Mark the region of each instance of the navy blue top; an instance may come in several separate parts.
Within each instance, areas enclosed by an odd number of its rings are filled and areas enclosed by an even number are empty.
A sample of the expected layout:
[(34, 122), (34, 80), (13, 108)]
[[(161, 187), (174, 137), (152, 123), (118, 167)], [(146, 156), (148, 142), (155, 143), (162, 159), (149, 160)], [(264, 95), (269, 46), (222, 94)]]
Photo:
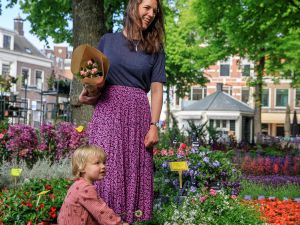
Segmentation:
[(110, 67), (107, 76), (106, 81), (108, 84), (135, 87), (140, 88), (148, 92), (150, 88), (152, 82), (159, 82), (164, 83), (166, 82), (165, 67), (165, 53), (163, 52), (151, 54), (147, 54), (141, 51), (129, 50), (129, 41), (125, 37), (122, 32), (118, 33), (108, 33), (103, 35), (98, 45), (98, 49), (108, 57), (110, 63)]

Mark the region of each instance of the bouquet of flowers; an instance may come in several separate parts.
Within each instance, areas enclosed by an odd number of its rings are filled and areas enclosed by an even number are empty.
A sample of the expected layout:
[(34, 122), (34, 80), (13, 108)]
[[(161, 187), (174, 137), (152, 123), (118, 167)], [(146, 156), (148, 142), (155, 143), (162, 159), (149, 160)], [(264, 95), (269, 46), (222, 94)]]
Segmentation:
[(105, 83), (105, 79), (109, 68), (109, 64), (108, 60), (104, 54), (95, 48), (89, 45), (85, 44), (77, 47), (74, 51), (72, 57), (71, 65), (71, 69), (72, 73), (76, 75), (81, 82), (88, 93), (88, 96), (96, 96), (103, 87)]

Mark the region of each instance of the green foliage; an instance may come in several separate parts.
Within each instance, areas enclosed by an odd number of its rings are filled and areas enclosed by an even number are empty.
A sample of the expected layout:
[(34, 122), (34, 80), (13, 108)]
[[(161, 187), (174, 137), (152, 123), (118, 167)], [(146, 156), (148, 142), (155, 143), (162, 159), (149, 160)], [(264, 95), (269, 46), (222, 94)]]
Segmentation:
[(173, 224), (182, 225), (206, 224), (210, 225), (231, 224), (247, 224), (255, 225), (264, 224), (264, 222), (260, 220), (260, 216), (258, 211), (255, 208), (241, 204), (237, 199), (230, 197), (223, 192), (222, 191), (217, 193), (204, 191), (200, 194), (194, 196), (190, 196), (185, 199), (182, 205), (179, 206), (173, 205), (174, 209), (174, 213), (170, 219), (163, 224), (168, 225), (175, 225)]
[(250, 195), (252, 198), (257, 199), (258, 196), (273, 197), (275, 197), (279, 199), (284, 199), (282, 198), (286, 197), (290, 199), (299, 198), (300, 193), (299, 190), (299, 185), (290, 184), (286, 185), (276, 186), (268, 185), (258, 184), (244, 180), (242, 180), (241, 185), (242, 187), (240, 195), (241, 197), (246, 195)]
[[(35, 162), (32, 168), (28, 168), (26, 162), (22, 160), (18, 164), (16, 160), (8, 161), (3, 161), (0, 167), (0, 189), (5, 188), (12, 188), (16, 186), (22, 186), (27, 180), (32, 179), (36, 179), (38, 178), (43, 179), (48, 178), (46, 179), (70, 178), (72, 177), (71, 170), (71, 164), (70, 159), (64, 158), (54, 162), (47, 159), (40, 159)], [(11, 177), (10, 172), (12, 168), (18, 168), (22, 169), (21, 176), (16, 179), (16, 181)]]
[(206, 134), (207, 130), (206, 128), (207, 122), (198, 124), (197, 126), (193, 120), (189, 120), (187, 121), (189, 126), (186, 130), (188, 134), (188, 137), (197, 138), (201, 144), (206, 142)]
[[(238, 55), (242, 57), (247, 57), (256, 62), (259, 62), (261, 58), (267, 57), (267, 61), (274, 66), (280, 64), (280, 60), (286, 56), (295, 54), (291, 48), (291, 42), (287, 41), (296, 34), (295, 29), (298, 29), (300, 24), (299, 13), (300, 5), (298, 1), (267, 1), (263, 2), (254, 0), (226, 0), (222, 1), (202, 0), (194, 0), (194, 9), (198, 16), (198, 22), (202, 30), (201, 34), (208, 45), (207, 50), (219, 60), (231, 55)], [(294, 57), (291, 58), (298, 60)]]
[[(47, 220), (51, 222), (56, 222), (58, 212), (62, 204), (66, 194), (69, 187), (74, 181), (62, 179), (54, 179), (50, 180), (46, 179), (33, 179), (24, 184), (21, 188), (17, 189), (11, 189), (2, 191), (0, 197), (1, 204), (0, 207), (0, 220), (5, 224), (22, 224), (26, 225), (31, 220), (33, 225), (37, 224), (43, 220)], [(46, 193), (39, 196), (37, 195), (43, 191), (49, 191)]]
[[(40, 40), (44, 41), (48, 44), (47, 38), (52, 37), (55, 43), (60, 43), (65, 41), (72, 45), (73, 36), (71, 23), (73, 19), (72, 10), (72, 0), (50, 0), (38, 1), (24, 0), (20, 1), (14, 0), (8, 0), (8, 5), (5, 7), (12, 7), (16, 4), (20, 3), (20, 9), (27, 15), (26, 19), (31, 23), (31, 28), (30, 32), (38, 36)], [(104, 0), (104, 10), (106, 26), (106, 31), (112, 31), (113, 25), (116, 24), (120, 24), (120, 18), (116, 15), (122, 15), (124, 11), (124, 8), (127, 4), (128, 0)], [(1, 0), (0, 2), (0, 16), (1, 14)]]
[(169, 162), (187, 160), (189, 167), (189, 171), (185, 171), (183, 174), (183, 181), (189, 184), (184, 188), (185, 193), (194, 192), (199, 192), (202, 187), (207, 187), (218, 186), (223, 189), (228, 193), (237, 195), (239, 191), (239, 184), (237, 181), (241, 174), (238, 170), (235, 169), (230, 161), (231, 152), (226, 153), (219, 151), (209, 151), (201, 146), (199, 149), (194, 148), (190, 149), (186, 148), (185, 144), (183, 144), (176, 150), (170, 149), (168, 150), (164, 149), (160, 151), (155, 151), (154, 155), (155, 169), (155, 191), (161, 196), (176, 196), (179, 190), (178, 173), (170, 171)]
[(6, 149), (6, 147), (5, 145), (7, 141), (8, 137), (7, 132), (9, 125), (8, 120), (6, 119), (0, 121), (0, 157), (1, 155), (0, 161), (0, 165), (1, 165), (3, 161), (8, 159), (9, 157), (9, 153)]
[(166, 0), (165, 5), (166, 17), (165, 15), (166, 38), (166, 63), (167, 85), (175, 86), (177, 95), (184, 96), (189, 89), (191, 84), (197, 84), (204, 85), (208, 80), (202, 75), (201, 68), (204, 68), (201, 58), (201, 50), (199, 47), (199, 40), (198, 27), (195, 16), (192, 12), (190, 4), (191, 1), (180, 1), (182, 0), (170, 1)]
[(152, 219), (150, 221), (138, 222), (134, 223), (134, 225), (163, 225), (172, 215), (174, 211), (174, 208), (171, 206), (173, 205), (162, 205), (158, 207), (154, 206), (153, 215)]

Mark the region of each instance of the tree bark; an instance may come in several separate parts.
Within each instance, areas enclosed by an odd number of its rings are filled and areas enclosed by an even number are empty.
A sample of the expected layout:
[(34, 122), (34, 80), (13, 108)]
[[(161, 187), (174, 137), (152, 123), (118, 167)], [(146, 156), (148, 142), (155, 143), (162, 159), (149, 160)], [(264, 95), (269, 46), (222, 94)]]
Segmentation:
[(263, 56), (259, 61), (257, 67), (257, 77), (255, 89), (255, 105), (254, 124), (254, 134), (255, 142), (257, 143), (261, 143), (262, 139), (261, 141), (261, 108), (262, 92), (263, 80), (263, 76), (265, 65), (265, 59)]
[[(96, 48), (101, 36), (106, 32), (105, 26), (104, 11), (104, 0), (73, 0), (72, 3), (73, 27), (73, 45), (74, 49), (79, 45), (88, 43)], [(82, 85), (75, 76), (71, 85), (70, 101), (71, 105), (72, 121), (78, 125), (86, 125), (90, 120), (93, 110), (92, 106), (83, 105), (78, 101), (78, 97), (82, 89)]]

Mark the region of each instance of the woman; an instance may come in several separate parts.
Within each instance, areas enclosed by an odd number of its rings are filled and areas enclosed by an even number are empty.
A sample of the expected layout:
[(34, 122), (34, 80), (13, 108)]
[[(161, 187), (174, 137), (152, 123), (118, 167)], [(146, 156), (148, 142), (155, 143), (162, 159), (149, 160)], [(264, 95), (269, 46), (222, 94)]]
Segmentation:
[[(124, 221), (129, 223), (151, 219), (153, 203), (153, 171), (152, 148), (158, 141), (158, 123), (162, 107), (163, 85), (166, 81), (165, 72), (165, 55), (163, 51), (164, 29), (162, 9), (160, 0), (129, 0), (125, 18), (124, 30), (120, 33), (106, 34), (101, 38), (98, 49), (106, 55), (110, 62), (110, 68), (107, 76), (106, 87), (99, 96), (89, 97), (84, 89), (79, 98), (82, 103), (89, 104), (96, 104), (94, 114), (89, 126), (89, 143), (103, 148), (108, 155), (107, 166), (107, 175), (104, 180), (96, 184), (98, 193), (114, 211), (121, 215)], [(139, 218), (133, 213), (140, 209), (144, 214)], [(151, 90), (151, 114), (147, 93)]]

